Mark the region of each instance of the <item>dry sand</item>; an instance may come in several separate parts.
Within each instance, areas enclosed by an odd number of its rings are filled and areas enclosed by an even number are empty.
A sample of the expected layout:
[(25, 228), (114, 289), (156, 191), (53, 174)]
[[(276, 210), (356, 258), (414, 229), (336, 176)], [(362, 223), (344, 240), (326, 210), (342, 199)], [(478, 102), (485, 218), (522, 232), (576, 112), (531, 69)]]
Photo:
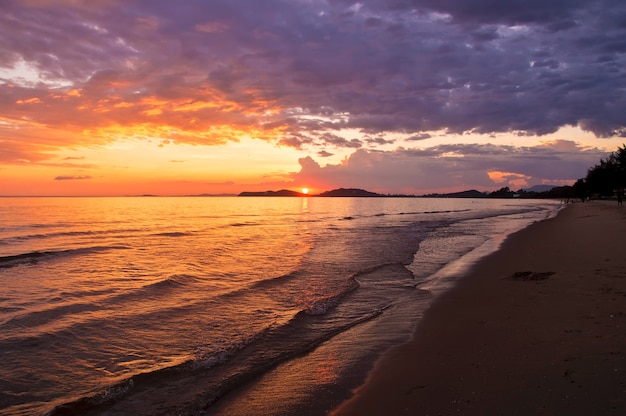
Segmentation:
[(413, 341), (392, 349), (378, 363), (367, 381), (352, 398), (332, 414), (337, 416), (364, 415), (626, 415), (626, 229), (626, 209), (614, 203), (596, 201), (571, 205), (560, 212), (556, 218), (534, 224), (508, 238), (500, 250), (479, 262), (457, 286), (436, 300), (418, 326)]

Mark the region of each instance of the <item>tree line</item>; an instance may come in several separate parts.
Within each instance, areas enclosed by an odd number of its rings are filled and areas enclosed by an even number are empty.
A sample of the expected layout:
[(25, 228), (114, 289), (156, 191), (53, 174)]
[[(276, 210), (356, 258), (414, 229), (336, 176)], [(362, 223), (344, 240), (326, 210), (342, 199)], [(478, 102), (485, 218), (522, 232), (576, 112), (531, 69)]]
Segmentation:
[(626, 146), (624, 145), (613, 152), (605, 159), (601, 159), (599, 163), (589, 169), (585, 178), (581, 178), (573, 185), (572, 190), (575, 197), (584, 200), (589, 198), (598, 197), (602, 198), (616, 196), (621, 199), (623, 197), (626, 186)]

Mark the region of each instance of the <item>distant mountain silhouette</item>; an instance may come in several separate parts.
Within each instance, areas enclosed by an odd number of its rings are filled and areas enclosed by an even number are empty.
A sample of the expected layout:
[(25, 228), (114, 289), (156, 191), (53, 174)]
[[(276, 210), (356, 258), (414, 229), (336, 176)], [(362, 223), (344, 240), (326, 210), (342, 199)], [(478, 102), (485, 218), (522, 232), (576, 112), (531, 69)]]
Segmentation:
[(264, 197), (383, 197), (406, 198), (421, 198), (425, 197), (432, 198), (521, 198), (525, 199), (532, 198), (561, 198), (568, 197), (572, 188), (568, 186), (562, 187), (543, 186), (530, 188), (533, 189), (550, 189), (545, 191), (526, 191), (522, 189), (516, 192), (511, 190), (507, 187), (491, 192), (481, 192), (477, 190), (468, 190), (451, 193), (434, 193), (420, 196), (399, 194), (389, 195), (380, 194), (357, 188), (341, 188), (323, 192), (315, 195), (310, 194), (308, 195), (295, 191), (285, 189), (277, 191), (270, 190), (261, 192), (241, 192), (238, 196), (251, 197), (257, 196)]
[(238, 196), (260, 196), (283, 197), (294, 197), (305, 196), (302, 193), (290, 190), (283, 189), (278, 191), (271, 191), (271, 190), (260, 192), (241, 192)]
[(305, 196), (326, 197), (382, 197), (383, 195), (361, 189), (348, 188), (350, 189), (340, 188), (314, 195), (308, 195), (295, 191), (285, 189), (277, 191), (271, 191), (271, 190), (259, 192), (252, 192), (248, 191), (239, 193), (239, 196), (245, 196), (282, 197), (301, 197)]
[(320, 193), (318, 196), (323, 197), (378, 197), (385, 196), (380, 194), (368, 191), (362, 189), (348, 188), (342, 188)]
[(556, 187), (556, 185), (536, 185), (529, 188), (525, 188), (524, 191), (529, 192), (538, 192), (536, 193), (552, 191), (551, 190)]

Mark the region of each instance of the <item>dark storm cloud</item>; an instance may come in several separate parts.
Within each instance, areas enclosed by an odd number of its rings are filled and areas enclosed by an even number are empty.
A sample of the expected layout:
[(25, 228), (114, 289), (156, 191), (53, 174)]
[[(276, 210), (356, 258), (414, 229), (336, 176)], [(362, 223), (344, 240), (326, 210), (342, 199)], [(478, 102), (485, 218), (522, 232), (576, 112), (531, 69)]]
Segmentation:
[[(0, 107), (6, 118), (17, 120), (26, 118), (53, 128), (70, 126), (80, 132), (88, 127), (168, 125), (167, 131), (150, 131), (180, 143), (216, 144), (235, 139), (243, 133), (292, 146), (313, 145), (358, 148), (361, 144), (337, 138), (336, 131), (351, 127), (373, 137), (389, 132), (401, 132), (419, 139), (425, 131), (442, 130), (453, 132), (548, 134), (565, 125), (577, 125), (602, 137), (626, 133), (626, 2), (613, 0), (494, 1), (490, 0), (366, 0), (359, 2), (336, 0), (199, 1), (28, 1), (5, 1), (0, 19), (0, 61), (7, 68), (24, 62), (39, 71), (39, 81), (9, 87), (10, 79), (1, 84)], [(91, 140), (86, 136), (77, 136), (77, 142)]]

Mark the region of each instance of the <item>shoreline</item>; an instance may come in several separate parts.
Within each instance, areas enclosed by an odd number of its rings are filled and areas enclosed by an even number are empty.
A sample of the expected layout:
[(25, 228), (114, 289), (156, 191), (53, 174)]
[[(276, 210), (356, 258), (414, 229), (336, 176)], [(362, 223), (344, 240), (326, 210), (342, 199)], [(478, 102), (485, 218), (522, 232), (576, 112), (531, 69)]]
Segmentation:
[(626, 211), (608, 202), (575, 203), (563, 209), (554, 217), (531, 225), (509, 236), (497, 251), (480, 260), (449, 291), (438, 297), (418, 324), (412, 340), (391, 349), (378, 360), (365, 383), (355, 391), (355, 395), (332, 412), (333, 416), (388, 414), (434, 415), (461, 414), (469, 415), (496, 414), (592, 414), (614, 415), (626, 413), (626, 260), (621, 242), (626, 235)]

